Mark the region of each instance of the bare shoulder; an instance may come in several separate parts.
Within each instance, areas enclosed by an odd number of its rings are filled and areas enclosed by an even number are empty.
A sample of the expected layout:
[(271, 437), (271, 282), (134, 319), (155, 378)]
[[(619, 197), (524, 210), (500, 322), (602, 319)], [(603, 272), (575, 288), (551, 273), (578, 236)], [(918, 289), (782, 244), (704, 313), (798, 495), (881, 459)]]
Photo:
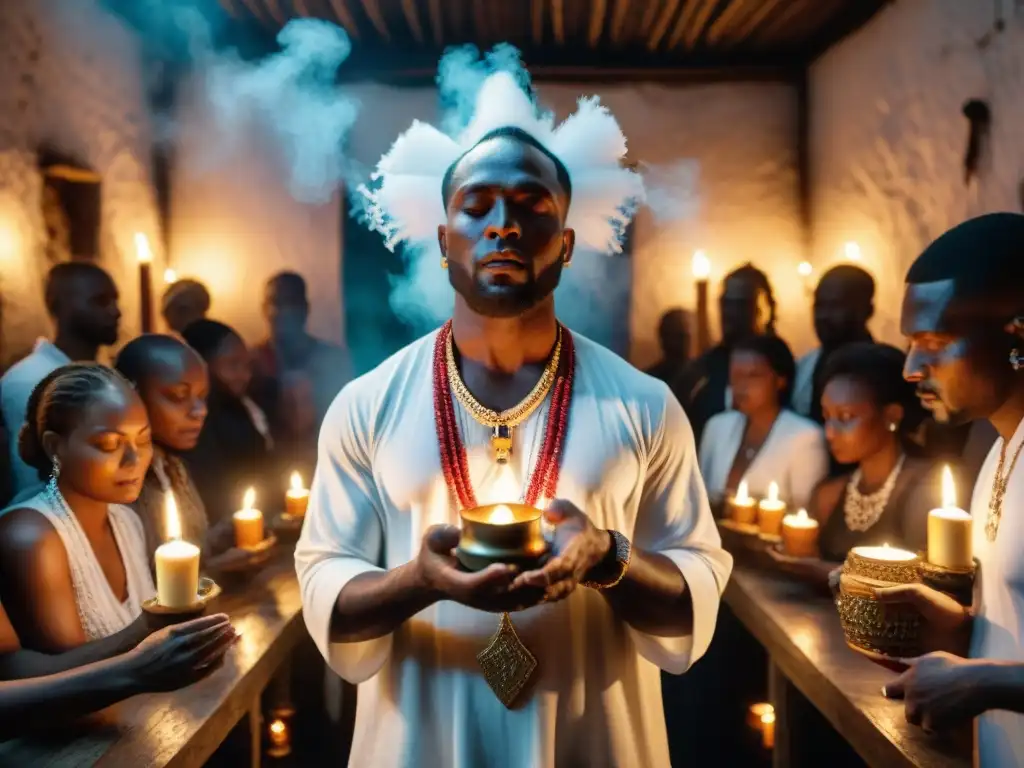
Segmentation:
[(0, 558), (8, 562), (17, 561), (23, 564), (30, 561), (52, 564), (56, 561), (66, 562), (67, 554), (62, 540), (53, 526), (42, 513), (29, 507), (11, 509), (0, 517)]

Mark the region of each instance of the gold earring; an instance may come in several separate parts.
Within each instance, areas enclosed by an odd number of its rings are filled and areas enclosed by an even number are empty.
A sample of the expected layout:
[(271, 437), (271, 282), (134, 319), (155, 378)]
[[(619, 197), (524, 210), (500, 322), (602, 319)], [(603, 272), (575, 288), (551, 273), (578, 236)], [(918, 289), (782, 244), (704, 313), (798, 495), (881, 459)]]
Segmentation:
[(442, 256), (440, 260), (440, 265), (443, 270), (448, 268), (448, 261), (446, 257)]

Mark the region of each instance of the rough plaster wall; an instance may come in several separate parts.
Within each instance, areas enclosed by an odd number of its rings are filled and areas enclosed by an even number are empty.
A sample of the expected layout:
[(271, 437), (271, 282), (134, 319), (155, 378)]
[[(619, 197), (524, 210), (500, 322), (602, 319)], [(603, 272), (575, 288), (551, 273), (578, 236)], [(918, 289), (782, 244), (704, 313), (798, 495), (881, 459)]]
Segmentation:
[(273, 274), (286, 268), (306, 276), (311, 304), (310, 331), (336, 343), (343, 339), (340, 268), (342, 213), (338, 200), (321, 206), (303, 205), (289, 196), (276, 147), (255, 127), (237, 136), (221, 151), (222, 143), (209, 140), (215, 129), (204, 103), (191, 88), (186, 88), (176, 113), (178, 130), (172, 179), (170, 238), (170, 263), (180, 277), (195, 277), (207, 284), (213, 296), (211, 315), (236, 327), (252, 343), (267, 336), (261, 309), (264, 282)]
[[(701, 165), (699, 187), (703, 206), (693, 220), (659, 224), (646, 212), (637, 221), (633, 262), (591, 255), (578, 259), (566, 277), (577, 289), (567, 293), (575, 315), (608, 313), (610, 308), (621, 307), (621, 317), (614, 318), (631, 333), (630, 358), (642, 366), (657, 360), (656, 328), (662, 312), (674, 306), (694, 307), (695, 291), (690, 269), (693, 249), (704, 248), (713, 262), (712, 296), (716, 295), (718, 279), (748, 259), (765, 268), (773, 280), (780, 303), (781, 330), (798, 351), (809, 345), (812, 336), (801, 287), (794, 278), (796, 265), (805, 257), (798, 215), (795, 158), (795, 93), (788, 85), (753, 83), (686, 87), (650, 85), (612, 86), (595, 89), (622, 124), (633, 159), (655, 165), (668, 165), (687, 158), (697, 159)], [(373, 164), (414, 118), (436, 122), (436, 98), (433, 89), (397, 89), (380, 86), (360, 86), (353, 90), (363, 103), (363, 118), (358, 121), (349, 142), (353, 158)], [(574, 110), (578, 96), (595, 92), (592, 85), (539, 84), (540, 101), (561, 119)], [(587, 287), (596, 282), (605, 294), (588, 304), (575, 300), (594, 293)], [(620, 296), (620, 287), (632, 283), (631, 296)], [(590, 326), (606, 331), (596, 317)]]
[[(811, 70), (813, 214), (813, 251), (818, 268), (840, 257), (845, 240), (860, 243), (866, 264), (880, 281), (875, 331), (887, 341), (903, 344), (898, 328), (899, 305), (906, 268), (927, 243), (960, 220), (991, 210), (1021, 210), (1018, 188), (1024, 172), (1024, 142), (1020, 141), (1024, 117), (1024, 9), (1014, 12), (1015, 3), (1002, 3), (1008, 15), (1005, 32), (992, 34), (994, 4), (986, 0), (899, 0), (876, 17), (864, 28), (831, 50)], [(983, 158), (977, 181), (966, 187), (962, 167), (969, 127), (960, 110), (970, 97), (988, 100), (993, 115), (991, 142)]]
[(0, 29), (0, 273), (3, 308), (0, 366), (7, 364), (28, 350), (36, 336), (50, 332), (42, 301), (42, 279), (47, 268), (43, 253), (43, 228), (40, 207), (42, 180), (36, 166), (35, 150), (45, 142), (85, 162), (102, 176), (101, 258), (103, 266), (112, 273), (122, 293), (122, 339), (129, 338), (139, 330), (138, 285), (134, 247), (135, 232), (147, 233), (155, 251), (158, 274), (162, 257), (157, 212), (150, 180), (150, 132), (138, 50), (132, 34), (119, 22), (100, 10), (95, 0), (4, 0)]

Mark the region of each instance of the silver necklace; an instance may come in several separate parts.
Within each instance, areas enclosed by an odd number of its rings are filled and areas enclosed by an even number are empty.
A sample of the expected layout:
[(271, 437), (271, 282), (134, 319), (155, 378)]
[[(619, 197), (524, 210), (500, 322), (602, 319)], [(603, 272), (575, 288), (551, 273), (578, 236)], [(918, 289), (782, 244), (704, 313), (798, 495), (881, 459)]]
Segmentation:
[(844, 506), (844, 514), (847, 527), (853, 531), (864, 532), (876, 524), (886, 507), (904, 463), (905, 455), (901, 454), (894, 467), (879, 490), (872, 494), (863, 494), (858, 490), (862, 475), (860, 468), (854, 472), (847, 484)]

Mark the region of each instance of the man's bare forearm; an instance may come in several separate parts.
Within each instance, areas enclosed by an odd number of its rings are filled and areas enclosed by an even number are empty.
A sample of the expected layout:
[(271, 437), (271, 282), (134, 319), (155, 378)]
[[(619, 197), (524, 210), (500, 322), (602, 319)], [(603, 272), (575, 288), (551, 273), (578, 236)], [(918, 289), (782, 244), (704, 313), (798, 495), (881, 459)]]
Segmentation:
[(137, 621), (111, 636), (86, 643), (78, 647), (59, 654), (48, 654), (27, 649), (21, 649), (0, 655), (0, 680), (12, 680), (32, 678), (55, 674), (114, 657), (132, 649), (148, 635), (142, 622)]
[(353, 578), (342, 590), (336, 603), (331, 623), (331, 641), (336, 642), (357, 642), (370, 640), (388, 635), (413, 616), (441, 599), (441, 595), (427, 585), (414, 561), (384, 572), (368, 572)]
[(690, 593), (683, 575), (676, 564), (663, 554), (650, 553), (634, 548), (626, 574), (618, 584), (602, 592), (619, 617), (638, 630), (656, 636), (682, 636), (692, 632), (693, 620), (693, 611)]

